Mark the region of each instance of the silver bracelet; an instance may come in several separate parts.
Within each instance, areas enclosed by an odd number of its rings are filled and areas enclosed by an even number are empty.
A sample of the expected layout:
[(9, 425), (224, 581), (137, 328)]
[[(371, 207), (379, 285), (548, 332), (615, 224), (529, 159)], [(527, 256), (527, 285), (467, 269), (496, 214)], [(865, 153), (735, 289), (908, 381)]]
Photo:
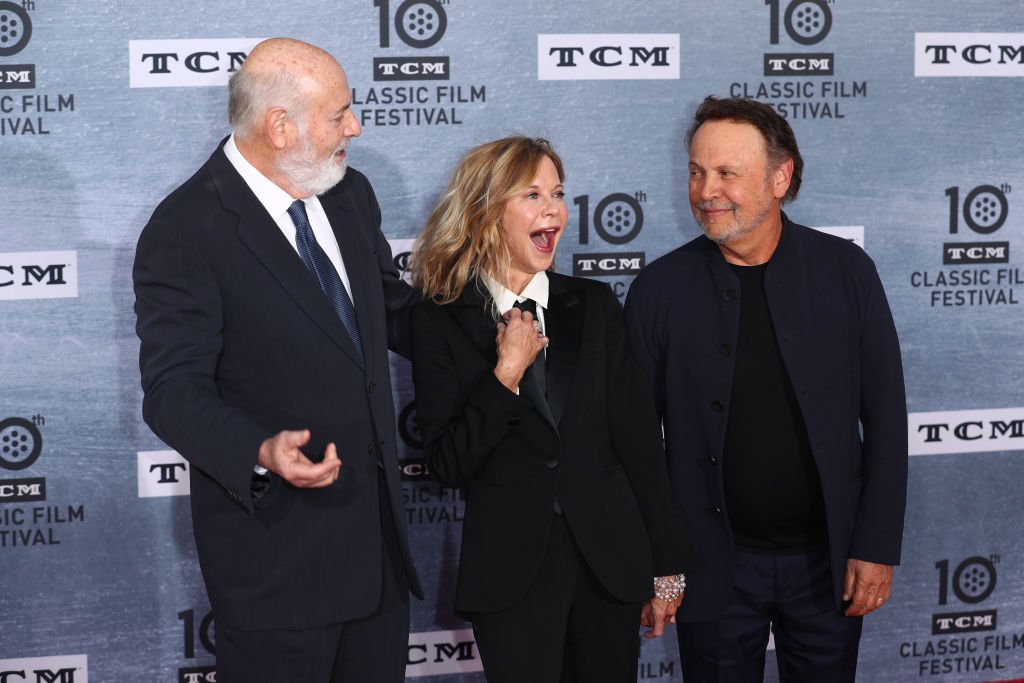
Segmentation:
[(685, 574), (672, 575), (674, 576), (654, 577), (654, 593), (656, 598), (663, 600), (670, 601), (675, 600), (683, 596), (686, 587)]

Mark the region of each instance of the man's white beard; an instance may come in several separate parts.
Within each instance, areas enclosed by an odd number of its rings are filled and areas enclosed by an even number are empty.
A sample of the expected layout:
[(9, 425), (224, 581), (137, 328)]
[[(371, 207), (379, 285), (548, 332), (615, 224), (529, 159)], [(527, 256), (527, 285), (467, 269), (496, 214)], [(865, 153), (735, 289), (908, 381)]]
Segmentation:
[(292, 151), (278, 161), (279, 169), (293, 184), (307, 195), (320, 195), (328, 191), (342, 180), (347, 170), (346, 157), (337, 158), (336, 154), (347, 146), (348, 139), (343, 139), (337, 148), (325, 159), (316, 160), (312, 142), (300, 126), (301, 148)]

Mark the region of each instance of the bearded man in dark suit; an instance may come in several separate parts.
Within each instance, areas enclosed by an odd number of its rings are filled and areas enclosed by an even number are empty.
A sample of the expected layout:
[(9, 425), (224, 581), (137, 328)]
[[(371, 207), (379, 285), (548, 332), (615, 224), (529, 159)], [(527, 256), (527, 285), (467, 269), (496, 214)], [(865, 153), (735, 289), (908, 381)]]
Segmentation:
[(344, 70), (327, 52), (298, 40), (276, 38), (258, 44), (229, 85), (229, 117), (233, 131), (198, 172), (160, 203), (140, 237), (133, 271), (146, 424), (190, 462), (193, 523), (200, 564), (216, 619), (219, 681), (401, 681), (404, 677), (409, 618), (408, 595), (422, 592), (410, 558), (401, 501), (387, 348), (407, 355), (406, 315), (415, 293), (400, 280), (380, 224), (380, 209), (366, 177), (346, 165), (346, 145), (361, 132)]

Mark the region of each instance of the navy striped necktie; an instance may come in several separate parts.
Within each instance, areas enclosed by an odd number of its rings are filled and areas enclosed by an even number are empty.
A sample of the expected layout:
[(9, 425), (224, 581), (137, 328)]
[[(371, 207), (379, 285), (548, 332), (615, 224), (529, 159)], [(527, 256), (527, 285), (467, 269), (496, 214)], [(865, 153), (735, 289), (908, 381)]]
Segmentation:
[(296, 245), (300, 258), (317, 280), (321, 288), (334, 307), (357, 351), (362, 362), (364, 359), (356, 313), (350, 296), (334, 265), (316, 240), (307, 216), (303, 200), (295, 200), (287, 210), (296, 228)]

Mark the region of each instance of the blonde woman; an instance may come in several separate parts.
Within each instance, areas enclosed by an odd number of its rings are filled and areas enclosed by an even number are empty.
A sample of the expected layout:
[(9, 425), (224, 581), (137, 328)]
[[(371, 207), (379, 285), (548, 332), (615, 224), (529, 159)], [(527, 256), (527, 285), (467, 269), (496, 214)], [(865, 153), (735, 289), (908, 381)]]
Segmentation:
[(466, 502), (455, 609), (471, 618), (487, 678), (491, 683), (622, 682), (636, 680), (641, 615), (651, 637), (660, 635), (682, 600), (687, 549), (685, 531), (671, 504), (659, 427), (649, 392), (627, 348), (619, 303), (606, 285), (549, 271), (567, 222), (562, 161), (545, 140), (514, 136), (475, 147), (463, 158), (413, 250), (414, 277), (426, 300), (413, 312), (413, 366), (418, 418), (429, 468), (442, 484), (464, 489)]

